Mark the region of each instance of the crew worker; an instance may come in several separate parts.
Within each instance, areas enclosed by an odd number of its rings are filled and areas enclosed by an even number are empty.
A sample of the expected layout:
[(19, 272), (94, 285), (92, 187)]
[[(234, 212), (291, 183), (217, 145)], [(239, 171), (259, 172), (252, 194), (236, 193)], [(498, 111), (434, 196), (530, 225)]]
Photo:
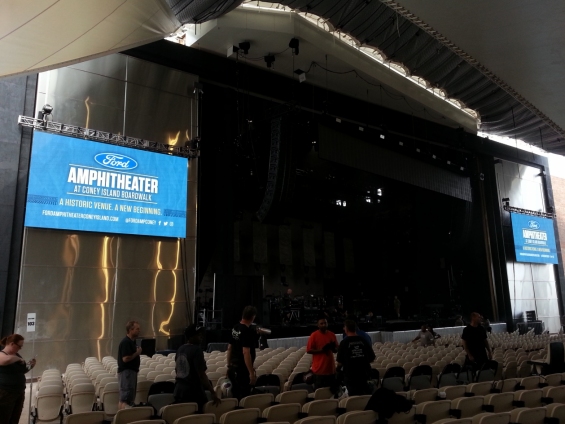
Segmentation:
[(255, 350), (257, 343), (257, 331), (252, 328), (251, 325), (255, 319), (257, 314), (256, 308), (252, 306), (246, 306), (243, 311), (241, 321), (232, 328), (227, 354), (228, 376), (232, 384), (232, 393), (238, 399), (248, 396), (251, 390), (251, 386), (255, 385), (257, 377), (256, 372), (253, 366), (256, 354)]
[(208, 401), (204, 390), (209, 391), (215, 404), (218, 405), (220, 401), (215, 392), (206, 374), (207, 367), (201, 346), (204, 327), (197, 327), (194, 323), (185, 329), (185, 336), (188, 342), (180, 347), (177, 352), (175, 358), (175, 369), (176, 373), (174, 395), (175, 403), (184, 403), (193, 402), (198, 404), (200, 413), (202, 413), (204, 404)]
[(471, 323), (464, 328), (462, 335), (463, 345), (466, 355), (466, 365), (471, 367), (474, 371), (480, 369), (486, 361), (492, 358), (492, 354), (490, 346), (488, 342), (487, 333), (485, 329), (481, 324), (482, 320), (482, 316), (477, 312), (473, 312), (470, 317)]
[(370, 389), (368, 383), (371, 368), (370, 363), (374, 361), (376, 357), (371, 345), (361, 336), (356, 333), (356, 325), (354, 321), (350, 320), (346, 320), (344, 324), (344, 330), (347, 337), (340, 343), (337, 354), (337, 366), (336, 368), (338, 372), (343, 369), (344, 380), (349, 396), (353, 396), (370, 394)]
[(132, 406), (136, 396), (137, 376), (140, 366), (140, 356), (143, 349), (135, 344), (140, 332), (140, 327), (138, 321), (129, 321), (126, 325), (126, 335), (119, 344), (118, 351), (118, 372), (119, 394), (119, 404), (118, 409), (124, 409), (127, 405)]
[(310, 335), (307, 345), (307, 353), (313, 355), (311, 368), (314, 375), (314, 385), (316, 389), (326, 387), (332, 387), (335, 383), (335, 379), (336, 367), (333, 353), (337, 352), (337, 340), (335, 334), (327, 329), (328, 325), (327, 321), (325, 317), (318, 318), (318, 329)]

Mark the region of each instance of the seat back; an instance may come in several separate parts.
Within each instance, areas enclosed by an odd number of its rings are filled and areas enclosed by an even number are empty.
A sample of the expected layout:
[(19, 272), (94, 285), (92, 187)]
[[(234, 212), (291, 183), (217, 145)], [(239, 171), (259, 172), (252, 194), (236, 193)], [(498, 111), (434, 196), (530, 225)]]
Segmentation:
[(499, 413), (511, 411), (514, 407), (513, 404), (514, 398), (514, 394), (510, 392), (504, 393), (497, 393), (491, 394), (484, 396), (484, 405), (492, 405), (494, 413)]
[(174, 401), (174, 395), (171, 393), (161, 393), (159, 394), (155, 394), (148, 396), (148, 405), (153, 408), (155, 414), (158, 414), (161, 409), (167, 405), (171, 405)]
[(97, 399), (95, 392), (94, 386), (91, 384), (82, 384), (74, 387), (73, 391), (69, 398), (69, 406), (70, 410), (73, 414), (75, 413), (88, 412), (93, 410), (93, 406)]
[(219, 423), (222, 424), (232, 424), (251, 423), (255, 423), (261, 416), (260, 410), (257, 408), (248, 408), (244, 409), (229, 411), (224, 413), (220, 418)]
[(442, 387), (439, 391), (441, 397), (441, 392), (445, 392), (445, 399), (449, 400), (453, 400), (462, 397), (464, 397), (466, 392), (466, 386), (452, 386)]
[(62, 410), (64, 401), (64, 397), (62, 387), (56, 386), (45, 386), (40, 388), (37, 395), (35, 405), (35, 415), (39, 421), (52, 421), (62, 416)]
[(445, 366), (441, 372), (439, 376), (438, 383), (438, 387), (440, 388), (444, 386), (450, 386), (457, 385), (458, 376), (461, 370), (461, 366), (456, 363), (450, 363)]
[(148, 396), (155, 395), (153, 394), (173, 393), (174, 391), (175, 383), (167, 381), (163, 381), (165, 382), (156, 382), (152, 384), (151, 385), (148, 392)]
[(256, 386), (280, 386), (281, 383), (278, 375), (270, 374), (265, 374), (258, 377), (256, 382)]
[(258, 394), (252, 395), (242, 398), (239, 402), (239, 406), (243, 408), (257, 408), (261, 414), (263, 410), (268, 407), (271, 406), (274, 400), (274, 396), (270, 393), (266, 393), (264, 394)]
[(119, 396), (119, 388), (118, 383), (108, 383), (104, 389), (100, 399), (105, 415), (107, 419), (114, 416), (118, 410)]
[(371, 424), (375, 423), (378, 418), (378, 414), (373, 411), (351, 411), (343, 414), (339, 416), (337, 420), (337, 424)]
[(524, 402), (524, 407), (529, 408), (533, 408), (542, 406), (542, 402), (541, 400), (543, 396), (543, 389), (534, 389), (530, 390), (521, 390), (514, 393), (514, 401), (520, 401)]
[(351, 396), (341, 400), (339, 403), (339, 408), (345, 408), (346, 412), (353, 411), (363, 411), (365, 408), (369, 399), (370, 399), (371, 395), (362, 395), (360, 396)]
[(296, 403), (303, 405), (306, 403), (308, 396), (308, 390), (293, 390), (291, 391), (283, 392), (276, 396), (275, 401), (281, 404)]
[(516, 378), (507, 378), (509, 379), (502, 380), (497, 382), (496, 387), (501, 393), (514, 392), (515, 390), (516, 385), (518, 385), (520, 381), (520, 379)]
[(491, 393), (492, 385), (493, 387), (493, 382), (491, 381), (487, 381), (489, 382), (485, 382), (471, 383), (467, 385), (466, 391), (475, 395), (481, 396), (485, 396)]
[(314, 416), (310, 417), (307, 417), (299, 420), (294, 423), (298, 424), (336, 424), (336, 417), (334, 416)]
[(302, 412), (306, 413), (311, 416), (315, 416), (336, 415), (339, 402), (337, 399), (324, 399), (320, 400), (315, 400), (311, 402), (305, 404), (302, 408)]
[(465, 418), (472, 417), (482, 412), (483, 403), (484, 401), (483, 396), (476, 396), (472, 397), (465, 397), (452, 400), (452, 409), (460, 411), (460, 418)]
[(66, 416), (64, 420), (64, 424), (103, 424), (104, 420), (104, 412), (100, 411), (92, 411), (90, 412), (74, 413)]
[(508, 412), (502, 412), (500, 413), (482, 413), (474, 416), (472, 420), (472, 424), (509, 424), (511, 419), (511, 414)]
[(550, 404), (545, 407), (546, 411), (546, 417), (555, 418), (559, 419), (559, 423), (564, 423), (565, 421), (565, 404), (553, 403), (551, 404)]
[(163, 407), (161, 417), (169, 424), (173, 424), (175, 420), (182, 417), (197, 413), (198, 411), (198, 404), (194, 403), (183, 403), (179, 404), (174, 404)]
[(442, 400), (440, 401), (426, 402), (416, 405), (416, 413), (426, 416), (426, 423), (431, 423), (445, 418), (449, 418), (451, 406), (451, 402), (447, 400)]
[(539, 383), (540, 385), (541, 380), (539, 376), (527, 376), (529, 377), (522, 378), (520, 382), (520, 387), (521, 385), (523, 390), (528, 390), (535, 389), (539, 388)]
[(329, 387), (324, 387), (326, 388), (322, 388), (315, 390), (314, 395), (314, 399), (317, 400), (329, 399), (333, 397), (333, 393)]
[(405, 376), (405, 372), (404, 368), (398, 366), (394, 366), (387, 369), (383, 377), (383, 380), (396, 377), (400, 378), (404, 380)]
[(429, 388), (427, 389), (418, 390), (414, 393), (413, 397), (414, 403), (417, 404), (428, 401), (435, 401), (437, 397), (439, 392), (437, 388)]
[(548, 391), (547, 389), (546, 396), (552, 399), (553, 403), (556, 403), (565, 404), (565, 386), (559, 386), (557, 387), (550, 387)]
[(476, 381), (478, 382), (491, 381), (495, 380), (497, 372), (498, 366), (498, 362), (493, 360), (487, 360), (478, 372), (476, 376)]
[(517, 408), (510, 412), (511, 416), (511, 423), (528, 424), (544, 424), (546, 409), (541, 407), (535, 408)]
[(219, 405), (214, 405), (214, 402), (211, 401), (206, 403), (204, 406), (203, 412), (206, 414), (214, 414), (216, 417), (216, 422), (219, 422), (220, 417), (225, 413), (235, 409), (237, 407), (238, 403), (237, 399), (233, 398), (228, 398), (226, 399), (222, 399)]
[(275, 405), (265, 409), (263, 412), (262, 416), (267, 419), (267, 422), (287, 422), (291, 424), (298, 420), (299, 414), (301, 411), (301, 405), (297, 403), (292, 403), (290, 404), (285, 404)]
[(154, 383), (148, 380), (144, 381), (137, 381), (136, 396), (134, 402), (136, 404), (146, 404), (147, 402), (149, 392), (150, 388)]
[(179, 418), (175, 420), (173, 424), (214, 424), (216, 419), (215, 414), (196, 414), (188, 416)]
[(135, 421), (144, 420), (150, 419), (153, 414), (153, 409), (150, 407), (139, 407), (133, 408), (119, 410), (115, 415), (114, 419), (113, 424), (127, 424), (131, 423)]

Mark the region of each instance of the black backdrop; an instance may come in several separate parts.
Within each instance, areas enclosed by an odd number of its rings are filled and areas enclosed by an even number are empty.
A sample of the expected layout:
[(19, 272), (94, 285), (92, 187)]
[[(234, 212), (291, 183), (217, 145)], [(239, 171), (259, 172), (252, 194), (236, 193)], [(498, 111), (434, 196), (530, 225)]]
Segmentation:
[(215, 300), (215, 309), (222, 309), (223, 313), (222, 328), (230, 328), (236, 323), (240, 321), (243, 310), (248, 304), (254, 306), (258, 309), (257, 320), (259, 323), (263, 313), (262, 301), (264, 296), (263, 291), (263, 276), (248, 276), (222, 275), (216, 274), (215, 279), (215, 288), (214, 292)]

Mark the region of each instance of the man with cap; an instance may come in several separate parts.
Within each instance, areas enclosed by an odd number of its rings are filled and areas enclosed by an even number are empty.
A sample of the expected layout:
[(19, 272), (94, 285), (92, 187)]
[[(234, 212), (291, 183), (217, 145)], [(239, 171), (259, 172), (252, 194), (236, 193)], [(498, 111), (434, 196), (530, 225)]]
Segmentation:
[(182, 403), (193, 402), (197, 403), (201, 412), (204, 405), (208, 400), (205, 393), (205, 389), (209, 391), (215, 404), (219, 404), (220, 400), (217, 396), (206, 374), (207, 368), (203, 352), (200, 346), (202, 339), (204, 328), (191, 324), (185, 331), (185, 335), (187, 342), (178, 349), (175, 357), (176, 367), (176, 380), (174, 392), (175, 403)]

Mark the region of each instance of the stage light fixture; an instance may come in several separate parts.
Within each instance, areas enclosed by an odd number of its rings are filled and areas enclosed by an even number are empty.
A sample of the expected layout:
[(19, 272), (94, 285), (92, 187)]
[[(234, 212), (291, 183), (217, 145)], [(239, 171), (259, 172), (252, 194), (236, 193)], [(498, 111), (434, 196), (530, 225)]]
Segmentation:
[(336, 200), (336, 204), (337, 206), (341, 206), (342, 204), (341, 200)]
[(295, 38), (292, 38), (289, 43), (289, 46), (294, 54), (297, 55), (299, 54), (299, 39)]
[(346, 207), (346, 202), (344, 199), (342, 202), (342, 206), (345, 207)]
[(400, 140), (398, 144), (401, 146), (402, 146), (405, 144), (401, 141)]
[(366, 202), (368, 203), (372, 203), (372, 200), (370, 196), (366, 196), (365, 199)]
[(380, 139), (385, 139), (385, 135), (384, 134), (380, 134)]
[(239, 50), (240, 48), (243, 52), (243, 53), (247, 55), (249, 52), (250, 46), (250, 42), (246, 42), (248, 41), (239, 43)]
[(306, 81), (306, 74), (303, 70), (299, 69), (297, 69), (293, 72), (297, 75), (298, 75), (299, 82), (301, 83)]
[(266, 62), (267, 66), (268, 69), (272, 68), (273, 64), (275, 61), (275, 56), (273, 55), (267, 55), (265, 56), (264, 57), (264, 61)]
[(377, 190), (377, 196), (382, 196), (382, 189), (380, 188), (378, 189)]

